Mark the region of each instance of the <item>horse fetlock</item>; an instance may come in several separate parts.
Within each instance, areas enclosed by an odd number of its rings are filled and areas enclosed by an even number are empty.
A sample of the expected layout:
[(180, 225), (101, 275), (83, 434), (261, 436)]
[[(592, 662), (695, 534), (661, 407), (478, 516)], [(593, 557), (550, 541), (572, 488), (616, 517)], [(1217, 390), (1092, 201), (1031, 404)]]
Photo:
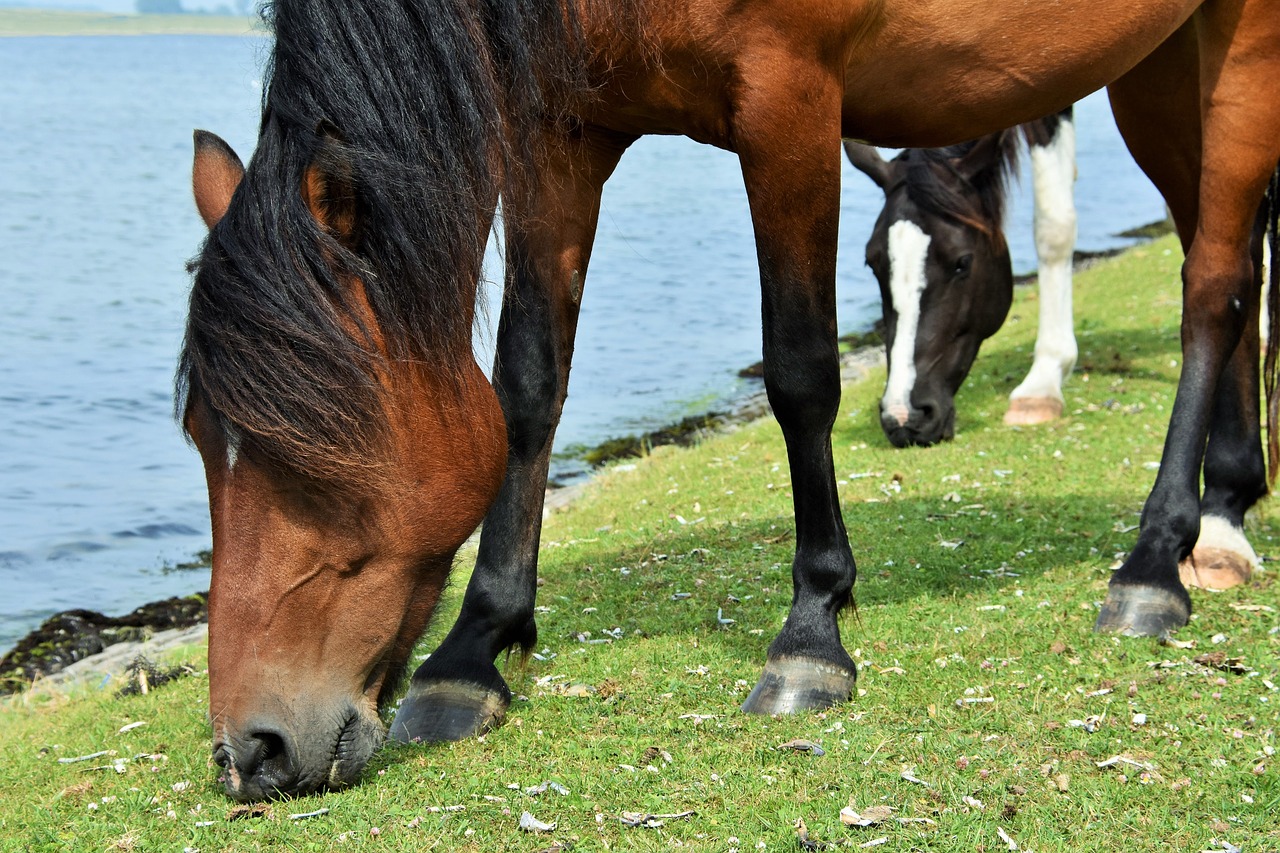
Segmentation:
[(847, 667), (816, 658), (780, 656), (769, 659), (757, 684), (742, 706), (742, 712), (756, 714), (781, 714), (823, 709), (850, 701), (856, 682), (856, 668), (851, 661)]

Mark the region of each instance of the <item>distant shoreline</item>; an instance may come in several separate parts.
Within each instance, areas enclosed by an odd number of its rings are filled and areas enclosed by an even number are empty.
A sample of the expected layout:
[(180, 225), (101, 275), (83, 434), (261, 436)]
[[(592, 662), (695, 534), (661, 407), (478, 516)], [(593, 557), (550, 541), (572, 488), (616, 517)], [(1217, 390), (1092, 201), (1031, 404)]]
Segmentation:
[(20, 8), (0, 8), (0, 37), (101, 36), (184, 35), (235, 36), (266, 36), (266, 31), (260, 19), (248, 16), (191, 14), (171, 15), (116, 14), (100, 12), (81, 12)]

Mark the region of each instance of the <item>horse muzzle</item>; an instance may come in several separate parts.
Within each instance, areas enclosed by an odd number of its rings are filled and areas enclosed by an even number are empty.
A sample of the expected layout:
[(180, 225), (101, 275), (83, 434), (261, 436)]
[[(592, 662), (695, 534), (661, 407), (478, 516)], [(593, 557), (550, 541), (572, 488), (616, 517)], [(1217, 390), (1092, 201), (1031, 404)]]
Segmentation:
[(954, 438), (955, 410), (953, 401), (931, 400), (908, 406), (882, 406), (880, 418), (882, 430), (892, 445), (899, 448), (914, 446), (926, 447)]
[(228, 796), (241, 803), (307, 795), (322, 789), (340, 789), (353, 784), (385, 738), (385, 732), (380, 722), (368, 718), (353, 708), (347, 714), (338, 716), (338, 724), (286, 725), (278, 720), (258, 717), (237, 730), (225, 722), (215, 726), (213, 761), (222, 768), (221, 781)]

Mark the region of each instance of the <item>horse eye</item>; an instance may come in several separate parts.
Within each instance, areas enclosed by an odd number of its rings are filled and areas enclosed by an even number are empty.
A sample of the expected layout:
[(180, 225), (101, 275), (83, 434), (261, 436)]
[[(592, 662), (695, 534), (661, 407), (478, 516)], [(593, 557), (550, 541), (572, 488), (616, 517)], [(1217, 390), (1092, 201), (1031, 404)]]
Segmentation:
[(955, 263), (953, 274), (957, 277), (967, 275), (971, 268), (973, 259), (972, 254), (966, 254), (958, 259)]

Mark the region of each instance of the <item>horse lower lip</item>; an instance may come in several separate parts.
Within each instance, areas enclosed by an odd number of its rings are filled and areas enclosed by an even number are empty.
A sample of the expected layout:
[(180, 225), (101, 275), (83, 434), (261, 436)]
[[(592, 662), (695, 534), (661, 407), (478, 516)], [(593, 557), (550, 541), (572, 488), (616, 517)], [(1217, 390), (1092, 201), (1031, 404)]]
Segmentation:
[(353, 783), (365, 766), (378, 744), (372, 727), (364, 722), (359, 713), (353, 712), (338, 733), (334, 744), (326, 781), (327, 786), (331, 788), (343, 788)]

